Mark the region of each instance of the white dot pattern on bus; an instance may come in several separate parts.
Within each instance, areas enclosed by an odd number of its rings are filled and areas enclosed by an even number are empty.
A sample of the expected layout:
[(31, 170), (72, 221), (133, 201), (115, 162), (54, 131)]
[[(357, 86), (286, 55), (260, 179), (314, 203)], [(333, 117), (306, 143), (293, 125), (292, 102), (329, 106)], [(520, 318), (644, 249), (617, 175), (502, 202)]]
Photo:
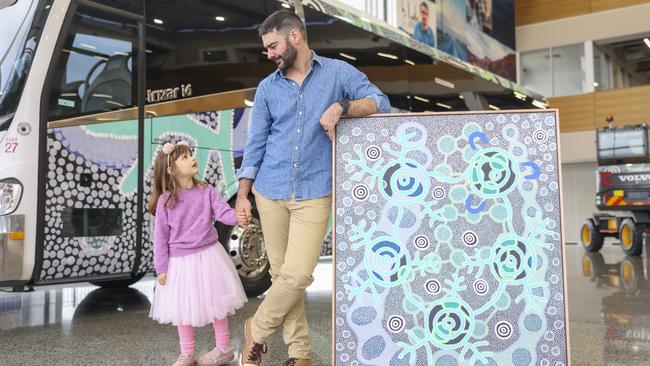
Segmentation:
[[(48, 280), (130, 272), (135, 258), (136, 205), (137, 195), (126, 196), (120, 195), (115, 188), (122, 174), (119, 169), (95, 164), (64, 147), (61, 141), (63, 137), (62, 130), (50, 130), (48, 137), (48, 170), (46, 181), (45, 217), (43, 259), (40, 280)], [(118, 236), (74, 237), (65, 237), (61, 235), (65, 219), (62, 214), (65, 208), (117, 208), (124, 211), (122, 233)], [(79, 185), (79, 174), (89, 174), (92, 179), (91, 188)], [(71, 127), (75, 132), (79, 132), (79, 127)]]

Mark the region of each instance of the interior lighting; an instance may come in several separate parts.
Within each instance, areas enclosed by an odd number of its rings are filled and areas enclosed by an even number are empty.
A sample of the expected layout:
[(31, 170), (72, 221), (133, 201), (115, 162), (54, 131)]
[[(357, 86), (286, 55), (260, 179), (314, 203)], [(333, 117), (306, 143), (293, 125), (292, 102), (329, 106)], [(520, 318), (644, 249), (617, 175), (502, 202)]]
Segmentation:
[(542, 102), (537, 100), (533, 100), (532, 103), (535, 106), (541, 109), (543, 109), (547, 108), (548, 104)]
[(355, 61), (357, 60), (357, 58), (348, 54), (341, 52), (340, 51), (339, 55), (345, 58)]
[(379, 52), (378, 51), (377, 55), (382, 57), (391, 59), (396, 60), (398, 59), (398, 56), (391, 54)]

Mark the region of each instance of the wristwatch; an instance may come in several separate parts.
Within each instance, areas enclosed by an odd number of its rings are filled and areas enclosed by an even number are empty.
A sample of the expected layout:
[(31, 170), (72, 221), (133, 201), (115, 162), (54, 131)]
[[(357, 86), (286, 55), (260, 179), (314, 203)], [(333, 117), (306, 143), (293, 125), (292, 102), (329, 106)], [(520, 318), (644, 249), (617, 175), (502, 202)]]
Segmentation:
[(337, 102), (341, 105), (341, 106), (343, 109), (342, 114), (347, 114), (348, 112), (349, 102), (350, 101), (346, 99), (342, 99)]

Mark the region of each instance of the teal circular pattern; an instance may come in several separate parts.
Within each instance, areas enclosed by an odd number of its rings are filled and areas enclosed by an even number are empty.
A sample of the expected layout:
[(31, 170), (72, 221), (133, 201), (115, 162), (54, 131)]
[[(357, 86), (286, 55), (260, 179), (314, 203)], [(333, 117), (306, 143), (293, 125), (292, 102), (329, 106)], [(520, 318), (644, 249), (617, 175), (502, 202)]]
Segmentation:
[(433, 303), (429, 309), (427, 317), (427, 328), (429, 332), (430, 339), (434, 346), (443, 349), (455, 349), (464, 346), (472, 335), (474, 330), (475, 319), (469, 306), (459, 299), (442, 299)]
[(472, 158), (469, 164), (468, 181), (471, 190), (480, 197), (489, 198), (499, 197), (507, 194), (515, 188), (517, 179), (517, 174), (519, 167), (517, 161), (513, 159), (509, 153), (499, 148), (489, 148), (477, 152)]
[(410, 274), (408, 251), (388, 237), (380, 237), (371, 245), (366, 250), (364, 258), (364, 264), (369, 276), (373, 279), (373, 282), (386, 287), (398, 286), (408, 279)]
[(524, 241), (524, 239), (514, 236), (506, 236), (499, 239), (492, 249), (492, 264), (490, 267), (491, 271), (495, 277), (504, 282), (511, 284), (519, 284), (524, 282), (534, 271), (537, 265), (537, 256)]
[(380, 191), (383, 197), (388, 201), (396, 205), (402, 206), (408, 204), (421, 202), (429, 192), (430, 186), (430, 181), (426, 172), (422, 165), (414, 160), (402, 159), (401, 161), (388, 165), (383, 171), (381, 175), (382, 177)]

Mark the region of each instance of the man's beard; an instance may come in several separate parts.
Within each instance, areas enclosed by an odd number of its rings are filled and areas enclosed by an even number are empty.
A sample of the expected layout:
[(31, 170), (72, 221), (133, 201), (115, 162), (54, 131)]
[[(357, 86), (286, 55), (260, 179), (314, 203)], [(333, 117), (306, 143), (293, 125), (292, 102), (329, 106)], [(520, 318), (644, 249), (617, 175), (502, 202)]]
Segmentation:
[(297, 57), (297, 49), (290, 43), (288, 37), (286, 40), (287, 48), (284, 54), (279, 57), (283, 61), (282, 66), (279, 67), (281, 72), (285, 72), (294, 65), (295, 61)]

